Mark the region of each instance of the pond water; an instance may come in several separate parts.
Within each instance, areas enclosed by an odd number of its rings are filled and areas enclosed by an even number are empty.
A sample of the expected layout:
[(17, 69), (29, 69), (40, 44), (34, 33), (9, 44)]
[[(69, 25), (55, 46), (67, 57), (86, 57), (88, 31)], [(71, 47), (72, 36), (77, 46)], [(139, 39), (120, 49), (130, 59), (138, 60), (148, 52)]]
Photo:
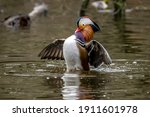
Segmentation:
[[(43, 48), (55, 39), (65, 38), (74, 33), (76, 26), (75, 24), (78, 17), (78, 13), (81, 5), (81, 1), (71, 0), (50, 0), (52, 1), (45, 0), (49, 7), (48, 17), (40, 17), (33, 21), (30, 29), (20, 30), (15, 30), (9, 29), (2, 25), (0, 27), (0, 99), (45, 99), (49, 100), (62, 99), (124, 99), (150, 99), (150, 27), (150, 1), (145, 0), (142, 2), (134, 4), (134, 1), (129, 3), (130, 8), (136, 8), (130, 12), (126, 12), (126, 18), (119, 21), (114, 21), (112, 13), (100, 13), (90, 5), (87, 14), (93, 18), (101, 27), (102, 31), (95, 34), (94, 38), (104, 45), (104, 46), (109, 52), (113, 62), (110, 66), (103, 65), (95, 69), (91, 68), (91, 71), (79, 73), (65, 73), (65, 62), (61, 61), (41, 60), (37, 55)], [(33, 0), (29, 1), (24, 0), (20, 1), (0, 1), (0, 20), (9, 15), (13, 15), (17, 13), (27, 13), (31, 11), (34, 3)]]

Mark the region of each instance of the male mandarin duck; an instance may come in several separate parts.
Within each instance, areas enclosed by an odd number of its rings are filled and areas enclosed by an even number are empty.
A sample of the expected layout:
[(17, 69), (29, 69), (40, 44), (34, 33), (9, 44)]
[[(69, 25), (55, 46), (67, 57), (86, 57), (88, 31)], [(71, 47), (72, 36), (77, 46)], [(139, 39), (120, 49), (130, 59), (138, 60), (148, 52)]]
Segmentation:
[(36, 5), (33, 9), (29, 14), (20, 14), (13, 16), (9, 16), (4, 19), (4, 21), (2, 21), (3, 24), (8, 27), (13, 28), (20, 28), (29, 27), (31, 23), (31, 19), (32, 20), (39, 15), (45, 14), (44, 15), (47, 13), (48, 9), (47, 5), (44, 3), (41, 4), (36, 4)]
[(107, 64), (111, 64), (112, 62), (112, 61), (108, 53), (104, 47), (98, 42), (96, 40), (92, 40), (94, 33), (101, 30), (99, 26), (93, 21), (89, 18), (84, 16), (85, 17), (80, 17), (77, 22), (77, 28), (74, 34), (69, 37), (66, 39), (58, 39), (54, 41), (44, 48), (39, 54), (39, 55), (41, 58), (42, 59), (53, 59), (51, 60), (57, 59), (66, 60), (67, 72), (79, 70), (83, 70), (87, 71), (90, 70), (90, 66), (92, 66), (97, 67), (103, 63)]

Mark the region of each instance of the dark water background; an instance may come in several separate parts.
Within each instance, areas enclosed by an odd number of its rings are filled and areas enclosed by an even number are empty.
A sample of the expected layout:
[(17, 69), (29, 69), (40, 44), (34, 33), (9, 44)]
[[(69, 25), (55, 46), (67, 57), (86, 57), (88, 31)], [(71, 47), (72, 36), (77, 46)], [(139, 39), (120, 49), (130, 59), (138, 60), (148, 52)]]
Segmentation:
[[(87, 15), (91, 16), (102, 28), (102, 32), (95, 34), (94, 38), (104, 45), (112, 57), (113, 62), (111, 66), (107, 66), (103, 65), (96, 69), (93, 69), (89, 72), (69, 74), (65, 73), (65, 61), (44, 61), (37, 57), (38, 53), (49, 43), (56, 39), (65, 38), (73, 34), (76, 27), (75, 23), (81, 6), (81, 0), (45, 0), (49, 8), (49, 12), (47, 17), (40, 17), (33, 21), (30, 29), (24, 30), (15, 30), (9, 29), (4, 26), (0, 25), (0, 99), (72, 99), (142, 99), (150, 99), (150, 27), (150, 0), (128, 0), (127, 7), (129, 10), (134, 9), (130, 12), (127, 12), (125, 19), (118, 21), (114, 21), (112, 13), (98, 13), (97, 9), (89, 5)], [(35, 1), (33, 0), (0, 0), (0, 20), (10, 15), (14, 15), (18, 13), (27, 13), (31, 11)]]

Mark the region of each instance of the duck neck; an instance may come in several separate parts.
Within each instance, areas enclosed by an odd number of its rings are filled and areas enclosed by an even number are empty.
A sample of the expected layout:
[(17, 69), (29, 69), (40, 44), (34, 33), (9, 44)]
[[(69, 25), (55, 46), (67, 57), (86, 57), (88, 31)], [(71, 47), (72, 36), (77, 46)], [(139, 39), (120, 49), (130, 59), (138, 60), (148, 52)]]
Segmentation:
[(38, 15), (40, 13), (41, 9), (35, 8), (38, 6), (34, 7), (32, 11), (28, 14), (31, 19), (35, 19)]
[(77, 41), (78, 39), (81, 43), (85, 43), (86, 41), (82, 33), (83, 32), (77, 31), (79, 32), (75, 32), (75, 36), (77, 37)]
[(35, 19), (38, 15), (45, 14), (46, 15), (48, 9), (46, 4), (42, 3), (44, 4), (38, 5), (37, 4), (29, 14), (28, 14), (31, 19)]

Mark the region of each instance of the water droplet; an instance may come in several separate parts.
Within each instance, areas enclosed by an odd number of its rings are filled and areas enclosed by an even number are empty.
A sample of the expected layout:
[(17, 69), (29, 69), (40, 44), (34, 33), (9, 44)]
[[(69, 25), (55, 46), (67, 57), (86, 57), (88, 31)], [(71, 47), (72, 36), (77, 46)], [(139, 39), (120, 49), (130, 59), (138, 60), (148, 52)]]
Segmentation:
[(36, 71), (40, 72), (47, 71), (42, 69), (37, 69)]
[(133, 75), (128, 75), (129, 79), (133, 80), (131, 79), (133, 79)]
[(46, 67), (54, 67), (56, 65), (48, 64), (47, 63)]
[(137, 61), (133, 61), (133, 64), (137, 64)]
[(111, 66), (114, 66), (115, 64), (116, 63), (111, 63)]
[(106, 95), (103, 95), (103, 97), (106, 97)]

